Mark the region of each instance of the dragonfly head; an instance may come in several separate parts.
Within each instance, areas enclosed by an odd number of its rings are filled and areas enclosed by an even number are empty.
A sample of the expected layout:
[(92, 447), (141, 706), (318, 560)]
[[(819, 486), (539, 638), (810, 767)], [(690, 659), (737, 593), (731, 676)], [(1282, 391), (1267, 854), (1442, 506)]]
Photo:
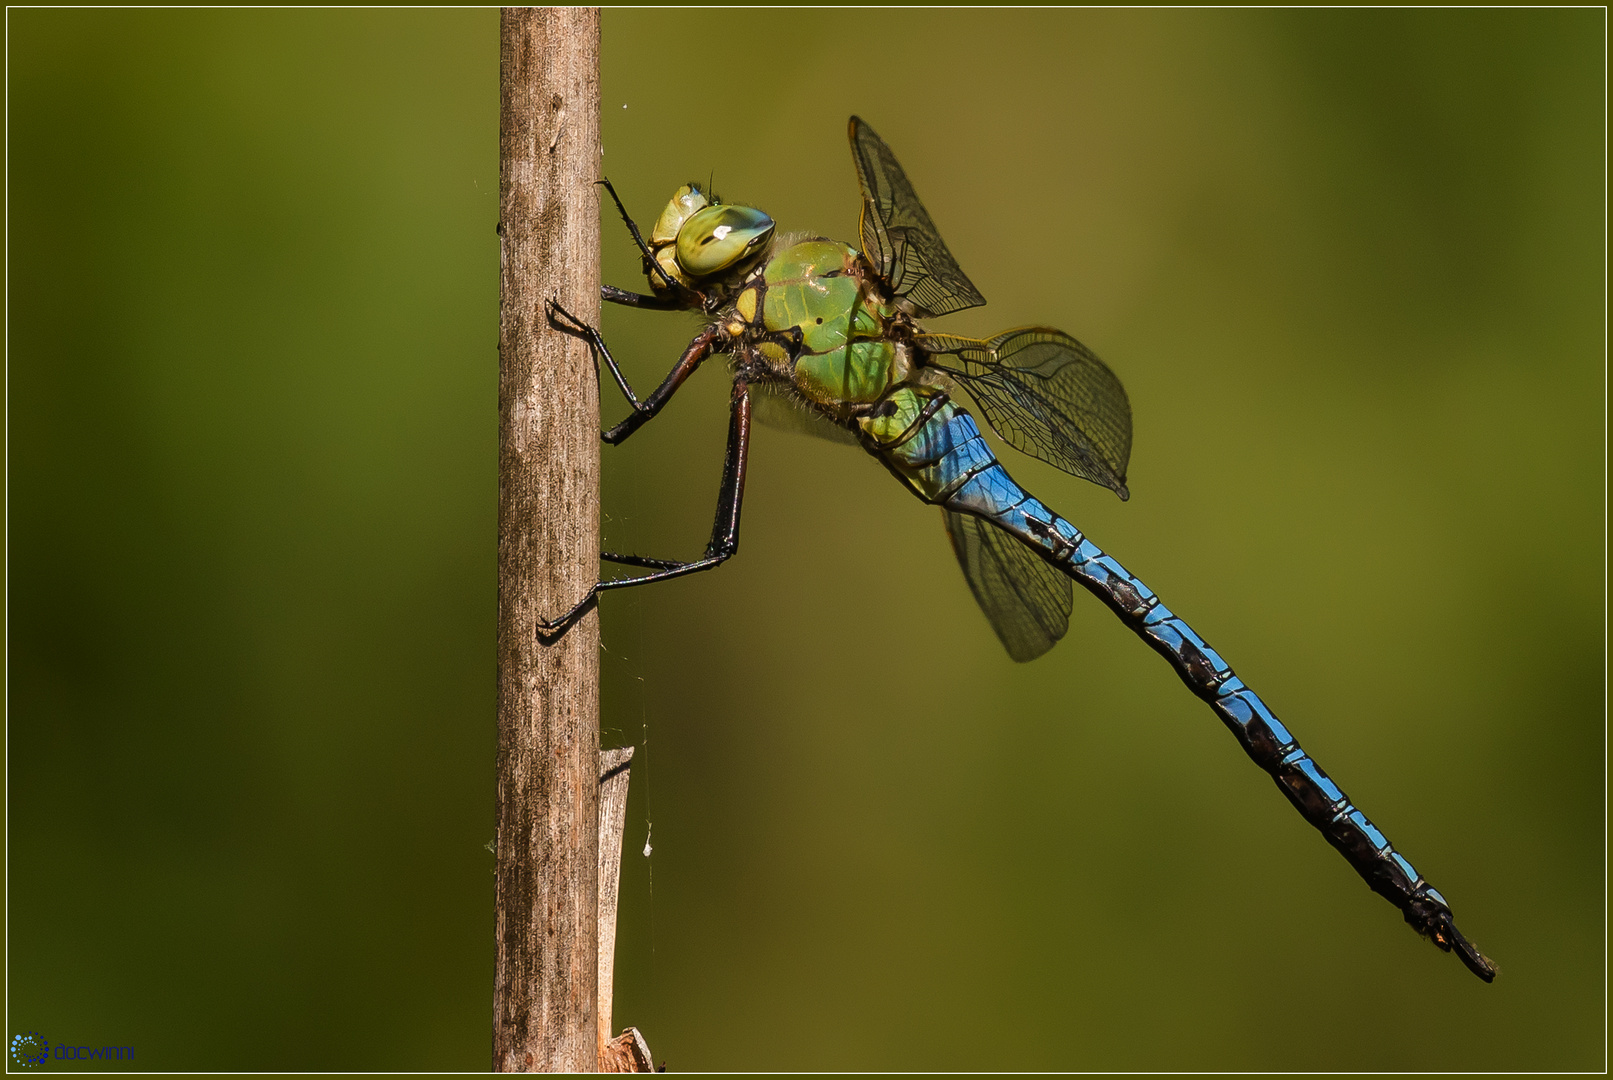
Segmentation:
[(762, 253), (776, 226), (767, 213), (748, 207), (725, 205), (692, 183), (678, 188), (651, 230), (649, 245), (660, 271), (650, 273), (651, 284), (658, 293), (670, 287), (661, 275), (679, 285), (694, 288), (693, 280), (736, 270)]
[(679, 227), (675, 247), (677, 264), (690, 277), (704, 277), (737, 269), (761, 254), (775, 231), (775, 221), (764, 212), (750, 207), (716, 204), (697, 210)]
[(678, 189), (657, 220), (649, 238), (654, 249), (672, 245), (684, 223), (697, 212), (711, 204), (712, 200), (695, 184), (685, 184)]

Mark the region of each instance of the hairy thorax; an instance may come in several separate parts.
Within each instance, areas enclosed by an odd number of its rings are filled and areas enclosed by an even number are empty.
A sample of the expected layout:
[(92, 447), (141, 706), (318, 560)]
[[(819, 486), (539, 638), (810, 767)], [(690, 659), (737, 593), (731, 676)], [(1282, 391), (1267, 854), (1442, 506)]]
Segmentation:
[(781, 241), (759, 267), (745, 276), (719, 322), (738, 369), (751, 380), (785, 384), (809, 405), (843, 422), (863, 413), (910, 374), (910, 319), (883, 299), (862, 255), (844, 243), (818, 238)]

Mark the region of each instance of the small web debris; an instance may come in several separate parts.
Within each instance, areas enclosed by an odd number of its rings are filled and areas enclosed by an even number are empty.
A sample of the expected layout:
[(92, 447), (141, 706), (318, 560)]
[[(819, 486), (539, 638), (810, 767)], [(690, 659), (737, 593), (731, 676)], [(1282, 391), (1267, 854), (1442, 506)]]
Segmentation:
[(651, 856), (653, 849), (651, 842), (651, 836), (653, 832), (653, 823), (650, 823), (647, 828), (646, 839), (642, 853), (644, 857), (648, 858)]

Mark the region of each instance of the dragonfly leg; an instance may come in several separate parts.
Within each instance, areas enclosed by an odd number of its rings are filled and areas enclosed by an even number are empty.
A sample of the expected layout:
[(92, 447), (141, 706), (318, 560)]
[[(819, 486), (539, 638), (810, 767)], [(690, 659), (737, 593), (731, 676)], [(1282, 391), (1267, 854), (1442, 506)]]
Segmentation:
[(546, 315), (551, 325), (560, 330), (589, 341), (595, 362), (597, 379), (599, 357), (603, 357), (621, 391), (635, 410), (642, 406), (616, 363), (598, 330), (572, 314), (560, 305), (557, 299), (551, 299), (545, 302)]
[(668, 296), (648, 296), (606, 285), (601, 286), (601, 297), (608, 301), (634, 307), (664, 310), (676, 310), (694, 306), (705, 307), (705, 297), (670, 277), (665, 270), (656, 260), (645, 242), (638, 227), (629, 214), (610, 181), (606, 178), (596, 182), (607, 190), (641, 255), (645, 274), (654, 283), (657, 278), (668, 291)]
[[(602, 434), (603, 441), (612, 445), (618, 445), (659, 412), (687, 379), (713, 351), (718, 335), (717, 327), (710, 327), (693, 340), (660, 385), (640, 403), (633, 399), (634, 412)], [(614, 362), (610, 361), (614, 372)]]
[(644, 259), (646, 275), (657, 274), (668, 288), (676, 290), (677, 286), (655, 260), (638, 227), (627, 211), (613, 185), (607, 178), (602, 178), (597, 184), (604, 187), (611, 197), (621, 218)]
[(655, 296), (636, 293), (607, 284), (601, 286), (601, 297), (606, 301), (636, 308), (658, 310), (682, 310), (687, 306), (677, 295)]
[(642, 402), (638, 399), (610, 352), (602, 336), (597, 329), (568, 312), (554, 299), (546, 301), (546, 312), (551, 323), (555, 328), (588, 341), (595, 358), (597, 374), (598, 358), (603, 357), (618, 386), (634, 410), (627, 418), (602, 433), (602, 440), (613, 445), (619, 444), (645, 423), (654, 417), (683, 383), (711, 353), (718, 335), (715, 328), (710, 328), (695, 338), (660, 385)]
[(651, 254), (644, 240), (638, 227), (628, 212), (613, 185), (608, 178), (603, 178), (595, 184), (604, 187), (611, 197), (621, 218), (641, 253), (647, 259), (651, 259)]
[(621, 565), (637, 566), (654, 569), (673, 569), (685, 564), (675, 560), (664, 560), (627, 554), (623, 554), (601, 551), (600, 556), (601, 560)]
[(580, 601), (558, 619), (538, 623), (538, 638), (546, 642), (556, 640), (592, 606), (601, 592), (672, 579), (714, 569), (737, 552), (742, 501), (747, 467), (751, 408), (748, 384), (736, 379), (733, 390), (730, 425), (723, 472), (711, 537), (702, 558), (686, 562), (602, 553), (601, 557), (607, 561), (652, 569), (651, 573), (635, 577), (605, 580), (596, 583)]

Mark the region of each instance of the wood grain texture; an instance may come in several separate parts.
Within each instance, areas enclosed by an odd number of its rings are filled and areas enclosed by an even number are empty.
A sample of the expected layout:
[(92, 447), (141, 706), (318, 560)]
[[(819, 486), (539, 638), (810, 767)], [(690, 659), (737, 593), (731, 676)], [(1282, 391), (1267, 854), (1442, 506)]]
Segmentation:
[(498, 531), (496, 949), (492, 1067), (497, 1071), (593, 1071), (597, 1065), (598, 689), (598, 613), (590, 612), (550, 645), (536, 636), (537, 621), (563, 613), (590, 588), (599, 570), (599, 411), (595, 374), (587, 344), (548, 326), (543, 301), (554, 296), (571, 311), (597, 325), (599, 310), (599, 147), (598, 10), (588, 8), (503, 9), (501, 20), (500, 125), (500, 478)]
[(646, 1073), (655, 1071), (651, 1054), (642, 1034), (635, 1028), (629, 1027), (617, 1038), (602, 1046), (600, 1053), (599, 1068), (600, 1073)]
[(605, 1066), (605, 1049), (612, 1041), (613, 973), (622, 844), (630, 777), (630, 762), (634, 753), (633, 747), (601, 751), (599, 805), (598, 939), (598, 981), (597, 1006), (598, 1044), (601, 1056), (600, 1071), (610, 1071)]
[(627, 1051), (633, 1040), (623, 1041), (631, 1031), (641, 1043), (644, 1039), (630, 1028), (619, 1038), (611, 1039), (611, 1006), (615, 1005), (616, 961), (616, 900), (621, 882), (621, 834), (627, 823), (627, 784), (631, 775), (628, 762), (632, 762), (632, 746), (624, 746), (619, 750), (600, 750), (600, 987), (598, 991), (598, 1045), (600, 1056), (600, 1072), (635, 1072), (622, 1066), (635, 1060)]

